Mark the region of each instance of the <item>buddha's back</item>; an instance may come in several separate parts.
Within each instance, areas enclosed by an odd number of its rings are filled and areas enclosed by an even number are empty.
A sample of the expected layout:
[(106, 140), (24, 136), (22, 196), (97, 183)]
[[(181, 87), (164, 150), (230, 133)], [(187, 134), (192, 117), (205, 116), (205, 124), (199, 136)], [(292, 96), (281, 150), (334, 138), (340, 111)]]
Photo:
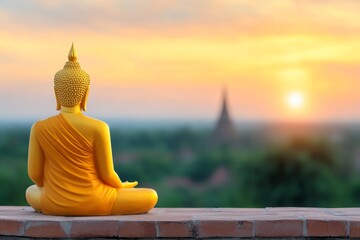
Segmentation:
[[(40, 145), (44, 152), (44, 189), (41, 200), (42, 210), (45, 214), (60, 215), (106, 215), (110, 214), (113, 203), (116, 198), (116, 189), (103, 183), (99, 176), (97, 168), (94, 145), (82, 134), (83, 127), (87, 126), (87, 134), (92, 133), (94, 137), (98, 129), (102, 124), (90, 119), (75, 127), (65, 118), (66, 114), (60, 114), (41, 121), (37, 122), (35, 126), (35, 133)], [(88, 127), (89, 123), (92, 127)]]

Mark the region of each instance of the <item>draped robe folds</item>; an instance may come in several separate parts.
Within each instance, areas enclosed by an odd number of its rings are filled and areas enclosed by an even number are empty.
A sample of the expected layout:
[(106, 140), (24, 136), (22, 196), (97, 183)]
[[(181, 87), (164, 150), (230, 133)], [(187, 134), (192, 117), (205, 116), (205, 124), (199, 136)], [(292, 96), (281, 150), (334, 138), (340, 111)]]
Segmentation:
[(44, 184), (41, 199), (41, 209), (44, 214), (59, 215), (109, 215), (117, 195), (117, 189), (102, 182), (98, 175), (95, 160), (100, 161), (102, 159), (95, 159), (94, 148), (90, 142), (78, 131), (60, 114), (41, 121), (38, 121), (35, 126), (36, 137), (43, 151), (44, 157)]

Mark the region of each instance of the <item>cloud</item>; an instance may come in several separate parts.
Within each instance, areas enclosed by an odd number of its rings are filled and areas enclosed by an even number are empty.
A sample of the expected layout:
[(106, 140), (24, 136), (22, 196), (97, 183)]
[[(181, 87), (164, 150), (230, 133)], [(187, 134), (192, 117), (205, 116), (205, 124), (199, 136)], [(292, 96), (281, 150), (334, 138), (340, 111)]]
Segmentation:
[[(93, 97), (98, 102), (103, 103), (101, 99), (106, 99), (119, 105), (128, 98), (131, 107), (123, 107), (118, 114), (147, 115), (154, 113), (158, 116), (190, 114), (196, 115), (203, 106), (202, 116), (211, 116), (218, 107), (214, 94), (225, 81), (231, 89), (231, 100), (236, 106), (235, 116), (244, 117), (243, 112), (249, 112), (250, 117), (283, 117), (279, 111), (285, 93), (296, 88), (302, 88), (320, 102), (328, 98), (326, 92), (335, 93), (344, 81), (346, 86), (356, 78), (354, 67), (360, 64), (360, 21), (357, 16), (360, 11), (360, 2), (351, 0), (341, 1), (290, 1), (276, 0), (262, 1), (228, 0), (219, 1), (211, 0), (139, 0), (109, 1), (91, 0), (38, 1), (3, 0), (0, 9), (0, 73), (5, 80), (0, 80), (0, 87), (7, 92), (16, 92), (17, 83), (27, 86), (37, 86), (38, 92), (52, 90), (52, 79), (55, 72), (61, 69), (65, 62), (71, 42), (75, 41), (78, 51), (80, 64), (90, 75), (94, 86)], [(178, 89), (191, 92), (193, 98), (200, 99), (196, 111), (185, 110), (191, 105), (192, 98), (184, 100), (184, 93), (177, 93)], [(340, 96), (349, 95), (349, 87)], [(136, 96), (124, 91), (137, 91)], [(334, 82), (327, 88), (327, 80)], [(170, 102), (174, 104), (177, 109), (171, 109)], [(103, 114), (111, 111), (104, 109)], [(24, 99), (30, 97), (24, 93)]]
[(189, 34), (209, 36), (216, 32), (225, 36), (247, 35), (251, 34), (260, 35), (282, 34), (290, 32), (300, 34), (308, 33), (345, 34), (357, 34), (360, 27), (360, 21), (357, 16), (360, 8), (360, 2), (354, 1), (289, 1), (275, 0), (264, 3), (260, 1), (240, 1), (226, 0), (222, 1), (200, 0), (196, 1), (182, 0), (139, 0), (117, 1), (113, 0), (103, 1), (96, 0), (90, 1), (81, 0), (77, 1), (66, 0), (62, 1), (23, 1), (17, 0), (13, 1), (7, 0), (2, 5), (2, 9), (7, 12), (12, 22), (0, 23), (1, 27), (12, 26), (37, 32), (52, 29), (65, 32), (74, 30), (87, 32), (114, 33), (129, 29), (162, 35), (171, 33), (173, 35)]

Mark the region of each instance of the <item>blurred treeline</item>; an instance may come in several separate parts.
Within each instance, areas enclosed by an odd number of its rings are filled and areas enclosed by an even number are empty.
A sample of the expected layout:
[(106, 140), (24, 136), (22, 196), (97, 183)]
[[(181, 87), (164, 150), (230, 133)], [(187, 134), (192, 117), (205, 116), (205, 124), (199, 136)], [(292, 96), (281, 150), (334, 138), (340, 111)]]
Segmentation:
[[(159, 195), (158, 207), (250, 207), (283, 206), (341, 207), (356, 206), (360, 205), (360, 178), (356, 165), (357, 144), (360, 146), (360, 136), (351, 131), (345, 134), (340, 142), (333, 143), (325, 137), (303, 136), (291, 136), (285, 141), (249, 141), (253, 139), (261, 139), (260, 131), (249, 131), (238, 135), (241, 140), (237, 146), (215, 146), (211, 144), (211, 132), (206, 130), (196, 130), (185, 128), (166, 130), (134, 130), (128, 131), (112, 128), (111, 132), (115, 168), (122, 180), (139, 181), (139, 187), (151, 187), (156, 189)], [(27, 175), (27, 152), (30, 127), (20, 127), (0, 128), (0, 205), (27, 205), (23, 194), (31, 182)]]

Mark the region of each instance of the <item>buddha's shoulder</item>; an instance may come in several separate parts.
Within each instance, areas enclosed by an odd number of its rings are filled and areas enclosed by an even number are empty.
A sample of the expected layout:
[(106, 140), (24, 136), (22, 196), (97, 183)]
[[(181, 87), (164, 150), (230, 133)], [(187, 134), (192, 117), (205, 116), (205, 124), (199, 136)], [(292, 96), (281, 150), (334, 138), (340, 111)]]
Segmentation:
[(34, 127), (38, 125), (42, 125), (47, 124), (47, 123), (52, 121), (59, 116), (55, 115), (53, 116), (51, 116), (43, 119), (37, 120), (37, 121), (33, 123), (32, 127)]
[[(79, 130), (84, 130), (85, 132), (102, 133), (109, 130), (109, 127), (107, 123), (98, 119), (90, 117), (85, 115), (81, 115), (79, 120), (79, 118), (78, 117), (74, 118), (64, 117), (65, 118), (67, 123), (68, 123)], [(47, 126), (48, 127), (51, 123), (62, 117), (59, 115), (55, 115), (45, 119), (39, 120), (33, 124), (33, 128), (36, 124), (37, 127)]]
[(101, 131), (105, 129), (105, 130), (110, 128), (109, 127), (107, 123), (101, 120), (87, 116), (84, 115), (83, 117), (85, 121), (84, 122), (88, 125), (95, 130), (101, 130)]

